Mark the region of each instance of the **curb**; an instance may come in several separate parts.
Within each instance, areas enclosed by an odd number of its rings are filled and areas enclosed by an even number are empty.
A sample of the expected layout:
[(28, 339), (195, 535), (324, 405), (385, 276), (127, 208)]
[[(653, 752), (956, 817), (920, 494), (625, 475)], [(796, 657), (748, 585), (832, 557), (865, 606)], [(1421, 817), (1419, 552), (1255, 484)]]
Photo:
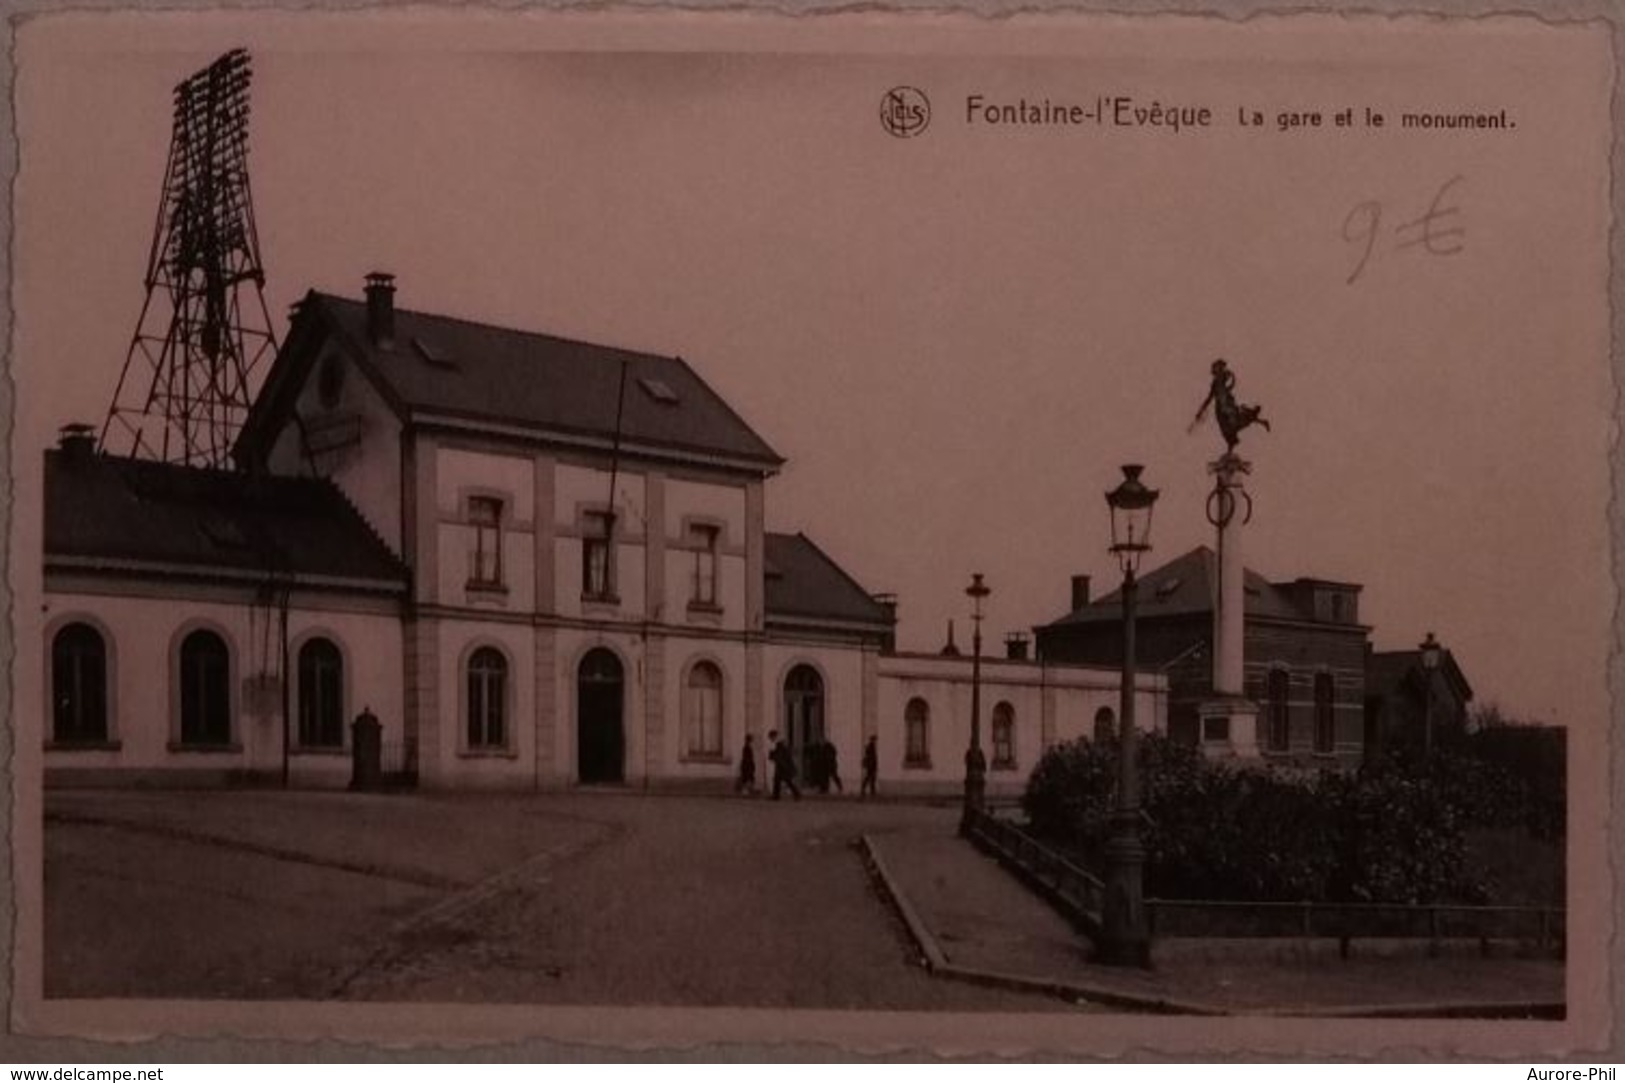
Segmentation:
[(884, 892), (902, 918), (929, 972), (937, 976), (985, 986), (1037, 993), (1073, 1002), (1083, 1001), (1153, 1013), (1219, 1016), (1231, 1014), (1228, 1010), (1217, 1006), (1123, 993), (1116, 990), (968, 967), (950, 962), (887, 867), (872, 837), (866, 833), (860, 839), (862, 848)]
[(929, 972), (936, 976), (980, 985), (1041, 994), (1072, 1002), (1085, 1002), (1149, 1013), (1174, 1015), (1353, 1018), (1391, 1018), (1566, 1019), (1565, 1001), (1509, 1001), (1416, 1003), (1385, 1005), (1306, 1006), (1238, 1008), (1131, 993), (1106, 987), (966, 967), (950, 961), (888, 868), (872, 836), (865, 834), (860, 837), (861, 848), (882, 889), (904, 923)]

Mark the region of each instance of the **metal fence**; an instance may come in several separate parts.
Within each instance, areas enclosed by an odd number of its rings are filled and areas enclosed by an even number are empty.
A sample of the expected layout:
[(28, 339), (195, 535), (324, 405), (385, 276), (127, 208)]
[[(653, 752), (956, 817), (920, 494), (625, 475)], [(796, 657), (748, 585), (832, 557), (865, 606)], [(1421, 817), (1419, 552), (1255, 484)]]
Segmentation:
[(1559, 951), (1566, 939), (1566, 913), (1561, 907), (1317, 902), (1239, 902), (1219, 900), (1178, 900), (1150, 899), (1146, 904), (1153, 935), (1180, 937), (1247, 938), (1262, 937), (1336, 938), (1345, 956), (1354, 939), (1390, 939), (1427, 940), (1434, 951), (1445, 940), (1477, 940), (1481, 951), (1488, 954), (1491, 942), (1514, 942), (1530, 945), (1543, 952)]
[[(1292, 902), (1255, 902), (1148, 899), (1146, 904), (1152, 935), (1168, 938), (1317, 938), (1338, 940), (1341, 954), (1349, 955), (1351, 942), (1358, 939), (1425, 940), (1433, 952), (1445, 941), (1477, 941), (1481, 952), (1488, 953), (1493, 942), (1525, 944), (1547, 953), (1561, 953), (1566, 940), (1566, 911), (1561, 907), (1378, 903)], [(1102, 881), (1066, 857), (1033, 838), (1011, 821), (983, 811), (971, 815), (970, 840), (1001, 861), (1091, 936), (1098, 935), (1105, 893)]]
[(418, 747), (415, 739), (405, 738), (397, 741), (386, 741), (381, 744), (381, 771), (384, 782), (392, 786), (415, 786), (418, 779)]
[(1010, 822), (984, 811), (971, 813), (970, 839), (999, 860), (1043, 895), (1070, 919), (1091, 935), (1098, 934), (1106, 889), (1099, 879), (1064, 856), (1043, 845)]

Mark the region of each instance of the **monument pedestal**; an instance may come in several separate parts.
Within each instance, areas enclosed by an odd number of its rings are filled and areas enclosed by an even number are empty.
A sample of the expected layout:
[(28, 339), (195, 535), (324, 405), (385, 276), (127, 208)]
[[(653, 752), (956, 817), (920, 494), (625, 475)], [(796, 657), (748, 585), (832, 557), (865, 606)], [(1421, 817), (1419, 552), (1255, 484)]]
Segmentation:
[(1251, 701), (1241, 697), (1221, 695), (1201, 703), (1198, 708), (1201, 731), (1201, 746), (1206, 756), (1218, 758), (1256, 759), (1259, 755), (1258, 726), (1258, 706)]

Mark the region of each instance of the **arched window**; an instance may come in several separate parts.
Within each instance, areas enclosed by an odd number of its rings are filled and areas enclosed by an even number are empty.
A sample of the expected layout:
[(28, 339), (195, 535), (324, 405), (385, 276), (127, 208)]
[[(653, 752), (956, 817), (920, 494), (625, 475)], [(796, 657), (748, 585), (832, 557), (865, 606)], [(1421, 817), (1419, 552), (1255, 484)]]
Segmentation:
[(689, 671), (684, 694), (684, 729), (687, 735), (687, 748), (690, 755), (701, 756), (719, 756), (723, 755), (722, 708), (723, 679), (720, 669), (712, 662), (702, 661), (692, 666)]
[(1285, 669), (1276, 668), (1269, 671), (1266, 692), (1268, 717), (1267, 732), (1267, 747), (1269, 751), (1284, 752), (1290, 748), (1290, 710), (1289, 705), (1290, 675)]
[(100, 743), (107, 741), (107, 681), (106, 648), (101, 634), (89, 624), (77, 622), (64, 626), (53, 638), (51, 655), (53, 711), (52, 740), (60, 744)]
[(905, 707), (905, 766), (926, 767), (930, 764), (929, 747), (929, 706), (922, 698), (912, 698)]
[(343, 692), (343, 658), (336, 644), (325, 638), (317, 637), (307, 640), (301, 647), (297, 659), (298, 691), (298, 744), (305, 748), (342, 748), (344, 743)]
[(1117, 732), (1115, 712), (1109, 707), (1100, 707), (1094, 717), (1093, 737), (1096, 742), (1108, 742), (1116, 740)]
[(507, 733), (505, 722), (507, 663), (501, 652), (491, 647), (481, 647), (471, 655), (467, 664), (467, 744), (470, 749), (501, 749), (506, 747)]
[(994, 708), (992, 714), (992, 723), (993, 767), (1009, 769), (1015, 767), (1014, 730), (1014, 710), (1009, 702), (1000, 702)]
[(201, 629), (190, 633), (181, 643), (179, 664), (181, 728), (181, 744), (201, 746), (228, 746), (232, 739), (230, 657), (229, 649), (221, 636), (211, 630)]
[(1314, 684), (1314, 750), (1318, 753), (1332, 753), (1335, 747), (1334, 684), (1331, 674), (1322, 672), (1315, 675)]

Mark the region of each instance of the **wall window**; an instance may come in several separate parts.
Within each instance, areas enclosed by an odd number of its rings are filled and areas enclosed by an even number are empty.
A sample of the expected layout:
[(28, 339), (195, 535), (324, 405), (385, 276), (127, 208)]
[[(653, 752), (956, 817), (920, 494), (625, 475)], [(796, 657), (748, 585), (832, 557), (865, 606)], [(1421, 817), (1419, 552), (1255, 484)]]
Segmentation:
[(699, 606), (714, 607), (718, 605), (718, 553), (720, 534), (719, 528), (713, 525), (695, 524), (691, 529), (694, 551), (694, 560), (692, 604)]
[(993, 767), (1010, 769), (1015, 767), (1014, 730), (1014, 710), (1009, 702), (1000, 702), (994, 708), (992, 714), (992, 723)]
[(232, 734), (231, 720), (230, 657), (229, 649), (221, 636), (212, 631), (201, 629), (191, 633), (181, 642), (179, 664), (181, 728), (181, 744), (201, 746), (224, 746), (231, 744)]
[(102, 635), (87, 623), (75, 622), (65, 626), (53, 637), (51, 658), (53, 713), (52, 739), (57, 744), (100, 743), (107, 741), (107, 677), (106, 648)]
[(506, 722), (507, 662), (501, 652), (491, 647), (482, 647), (471, 655), (467, 664), (467, 747), (472, 750), (505, 749), (507, 738)]
[(604, 512), (589, 512), (584, 515), (584, 532), (582, 542), (582, 595), (591, 599), (613, 599), (615, 594), (613, 548), (613, 516)]
[(326, 638), (316, 637), (306, 641), (299, 650), (297, 662), (298, 712), (298, 744), (304, 748), (342, 748), (344, 743), (343, 690), (343, 665), (341, 653), (334, 643)]
[(1269, 671), (1266, 690), (1267, 708), (1266, 746), (1269, 751), (1283, 752), (1288, 750), (1290, 745), (1290, 711), (1289, 706), (1290, 676), (1286, 670), (1277, 668)]
[(1314, 750), (1318, 753), (1330, 753), (1334, 751), (1335, 742), (1334, 687), (1333, 677), (1328, 673), (1316, 673), (1314, 681)]
[(905, 766), (929, 766), (929, 707), (923, 699), (915, 698), (909, 701), (905, 710)]
[(1093, 732), (1094, 740), (1098, 742), (1108, 742), (1116, 740), (1117, 730), (1115, 712), (1109, 707), (1100, 707), (1094, 717)]
[(687, 736), (687, 750), (690, 755), (710, 757), (723, 756), (722, 712), (723, 677), (720, 669), (711, 662), (701, 661), (692, 666), (689, 672), (684, 693), (684, 729)]
[(468, 499), (468, 518), (474, 534), (471, 556), (470, 583), (483, 586), (500, 586), (503, 582), (501, 523), (504, 501), (493, 497), (475, 496)]

